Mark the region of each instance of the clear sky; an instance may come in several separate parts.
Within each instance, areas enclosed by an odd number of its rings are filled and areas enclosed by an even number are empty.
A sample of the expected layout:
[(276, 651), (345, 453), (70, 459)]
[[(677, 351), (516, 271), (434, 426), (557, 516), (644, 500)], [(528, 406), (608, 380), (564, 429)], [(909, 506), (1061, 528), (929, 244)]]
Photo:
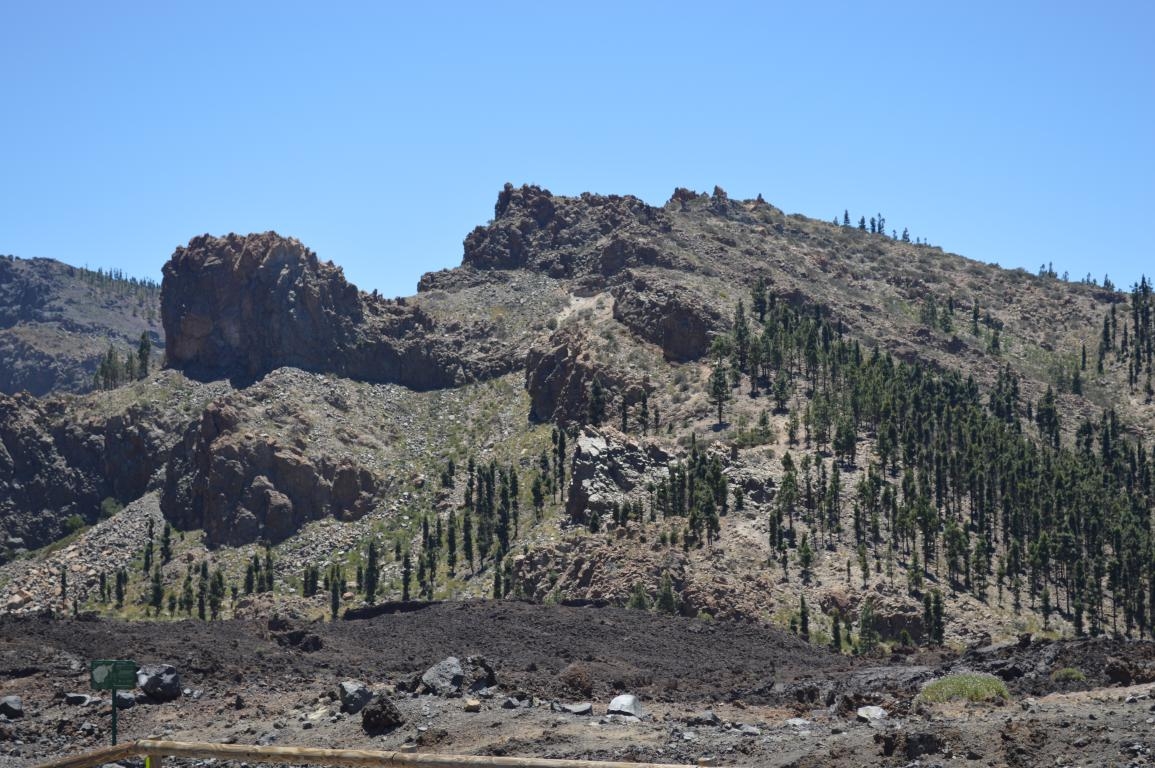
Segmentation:
[(464, 235), (490, 218), (502, 183), (537, 183), (557, 193), (628, 193), (661, 205), (677, 185), (708, 191), (717, 183), (733, 197), (763, 197), (787, 211), (828, 219), (848, 208), (854, 218), (882, 212), (891, 227), (975, 259), (1035, 270), (1045, 261), (1076, 278), (1107, 273), (1121, 286), (1154, 272), (1151, 217), (1155, 199), (1155, 2), (786, 3), (504, 2), (70, 2), (2, 0), (0, 4), (0, 253), (48, 257), (155, 277), (175, 246), (198, 234), (274, 230), (299, 238), (365, 290), (411, 295), (421, 272), (458, 265)]

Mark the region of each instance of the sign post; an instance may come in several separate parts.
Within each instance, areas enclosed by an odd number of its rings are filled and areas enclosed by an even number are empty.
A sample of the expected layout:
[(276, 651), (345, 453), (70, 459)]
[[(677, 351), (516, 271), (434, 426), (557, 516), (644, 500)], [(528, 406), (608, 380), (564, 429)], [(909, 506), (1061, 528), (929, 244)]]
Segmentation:
[(117, 745), (118, 704), (116, 695), (118, 690), (125, 689), (131, 689), (136, 686), (138, 665), (134, 662), (129, 660), (91, 660), (90, 665), (90, 680), (93, 690), (111, 690), (112, 704), (112, 745)]

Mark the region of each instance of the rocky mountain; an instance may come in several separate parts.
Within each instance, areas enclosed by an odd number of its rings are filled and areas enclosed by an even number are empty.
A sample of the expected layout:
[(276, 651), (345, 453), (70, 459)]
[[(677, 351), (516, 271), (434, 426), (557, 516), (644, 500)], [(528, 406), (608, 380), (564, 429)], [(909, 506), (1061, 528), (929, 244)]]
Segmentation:
[(0, 256), (0, 392), (11, 394), (23, 391), (39, 396), (54, 392), (86, 392), (92, 389), (95, 372), (111, 346), (119, 356), (136, 351), (142, 333), (148, 334), (158, 362), (164, 346), (159, 310), (159, 285), (114, 274), (74, 267), (47, 258), (24, 259)]
[[(160, 314), (167, 342), (164, 373), (83, 398), (0, 398), (0, 540), (16, 550), (44, 546), (79, 526), (71, 552), (85, 551), (89, 523), (144, 496), (182, 536), (182, 556), (163, 561), (158, 583), (175, 599), (190, 563), (209, 562), (229, 581), (257, 594), (256, 573), (272, 568), (266, 587), (315, 611), (301, 574), (314, 566), (347, 583), (346, 604), (382, 597), (517, 595), (541, 601), (660, 602), (688, 615), (761, 620), (798, 628), (805, 596), (809, 634), (829, 640), (838, 626), (854, 626), (860, 643), (933, 640), (933, 602), (946, 602), (945, 637), (959, 643), (1024, 630), (1146, 632), (1150, 626), (1151, 472), (1151, 298), (1145, 281), (1131, 293), (1007, 270), (890, 237), (783, 213), (766, 202), (679, 190), (660, 208), (627, 196), (557, 197), (538, 187), (504, 187), (491, 222), (466, 236), (461, 266), (424, 275), (413, 298), (392, 301), (360, 291), (298, 241), (271, 233), (194, 238), (165, 264)], [(112, 610), (98, 591), (99, 563), (47, 552), (41, 573), (74, 568), (70, 595), (89, 607)], [(17, 600), (20, 611), (61, 601), (52, 579)], [(366, 546), (378, 546), (381, 589), (365, 596)], [(152, 585), (132, 580), (128, 612), (145, 604)], [(138, 551), (152, 551), (139, 524)]]

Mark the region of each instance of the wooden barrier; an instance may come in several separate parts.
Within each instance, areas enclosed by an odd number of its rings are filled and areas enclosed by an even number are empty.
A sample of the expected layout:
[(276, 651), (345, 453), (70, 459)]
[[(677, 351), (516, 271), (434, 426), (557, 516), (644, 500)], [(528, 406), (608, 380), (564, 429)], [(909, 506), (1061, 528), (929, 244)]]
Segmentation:
[(130, 756), (148, 756), (154, 768), (165, 757), (197, 759), (213, 759), (284, 764), (309, 764), (333, 766), (384, 766), (390, 768), (460, 768), (467, 766), (480, 766), (484, 768), (694, 768), (686, 765), (534, 758), (450, 755), (366, 750), (342, 750), (301, 747), (251, 746), (247, 745), (147, 740), (139, 740), (41, 764), (36, 768), (92, 768)]
[(91, 768), (140, 754), (135, 742), (127, 742), (116, 745), (102, 748), (80, 755), (63, 758), (41, 764), (36, 768)]

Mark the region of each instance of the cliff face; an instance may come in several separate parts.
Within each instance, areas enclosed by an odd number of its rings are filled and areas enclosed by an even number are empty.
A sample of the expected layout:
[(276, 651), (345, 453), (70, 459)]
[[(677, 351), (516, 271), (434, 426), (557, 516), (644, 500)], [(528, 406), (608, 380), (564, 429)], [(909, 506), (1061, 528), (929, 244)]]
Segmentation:
[(316, 255), (294, 239), (265, 233), (256, 235), (194, 238), (187, 247), (179, 247), (165, 266), (162, 293), (162, 320), (168, 337), (172, 340), (165, 359), (168, 365), (207, 375), (227, 373), (256, 376), (280, 365), (314, 368), (341, 364), (342, 354), (355, 340), (355, 328), (365, 316), (358, 291), (344, 280), (340, 268), (318, 262)]
[(64, 399), (37, 399), (25, 393), (14, 396), (0, 395), (0, 505), (0, 552), (44, 546), (67, 533), (66, 521), (74, 515), (87, 525), (96, 521), (104, 498), (132, 501), (160, 484), (162, 468), (168, 464), (184, 424), (180, 411), (161, 401), (142, 402), (98, 411), (78, 407)]
[(433, 389), (453, 386), (507, 372), (513, 363), (510, 359), (470, 357), (467, 347), (477, 337), (461, 327), (454, 333), (445, 332), (420, 308), (364, 294), (345, 280), (341, 268), (321, 261), (298, 241), (270, 232), (245, 236), (197, 237), (176, 251), (165, 267), (162, 294), (162, 318), (170, 344), (165, 363), (198, 378), (236, 377), (251, 380), (280, 367), (290, 366), (316, 372), (328, 372), (365, 381), (398, 383), (416, 389)]

